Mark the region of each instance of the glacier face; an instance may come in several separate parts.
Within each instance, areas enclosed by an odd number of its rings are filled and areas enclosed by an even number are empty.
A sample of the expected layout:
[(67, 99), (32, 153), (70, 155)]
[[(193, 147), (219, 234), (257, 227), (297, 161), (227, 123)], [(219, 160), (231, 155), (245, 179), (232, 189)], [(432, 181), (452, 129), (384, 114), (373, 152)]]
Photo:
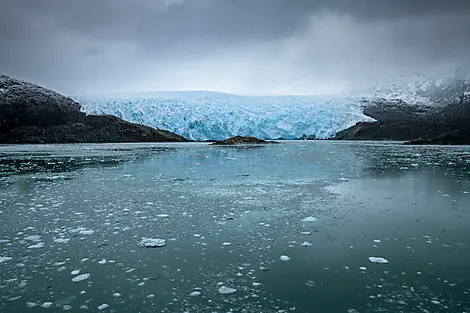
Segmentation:
[(315, 96), (242, 96), (215, 92), (191, 91), (182, 92), (152, 92), (102, 97), (97, 96), (81, 97), (74, 97), (82, 106), (82, 110), (89, 114), (107, 114), (116, 116), (125, 120), (157, 128), (169, 130), (192, 140), (219, 140), (238, 135), (245, 136), (253, 136), (263, 139), (296, 139), (306, 136), (314, 136), (319, 139), (323, 139), (333, 136), (336, 132), (351, 126), (360, 121), (374, 121), (363, 114), (357, 98), (331, 98)]

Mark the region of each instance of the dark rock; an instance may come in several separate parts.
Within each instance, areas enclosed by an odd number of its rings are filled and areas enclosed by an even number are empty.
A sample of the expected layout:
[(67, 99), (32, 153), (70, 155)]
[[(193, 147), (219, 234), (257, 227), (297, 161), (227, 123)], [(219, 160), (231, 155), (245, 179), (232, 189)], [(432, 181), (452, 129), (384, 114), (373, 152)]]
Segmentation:
[(126, 142), (178, 142), (187, 141), (185, 138), (165, 130), (154, 129), (150, 127), (128, 122), (113, 116), (107, 116), (87, 115), (80, 111), (80, 105), (73, 100), (55, 92), (33, 84), (16, 80), (3, 75), (0, 78), (0, 143), (16, 144), (21, 143), (85, 143)]
[(298, 139), (301, 140), (316, 140), (316, 137), (313, 135), (307, 136), (309, 135), (304, 135)]
[(237, 145), (256, 144), (275, 144), (278, 142), (272, 141), (267, 141), (253, 137), (248, 137), (237, 136), (221, 141), (216, 141), (210, 145)]
[(364, 114), (378, 120), (375, 122), (359, 123), (347, 129), (338, 132), (332, 139), (339, 140), (385, 140), (408, 141), (409, 144), (470, 144), (470, 94), (466, 92), (460, 96), (449, 104), (437, 107), (410, 105), (405, 103), (400, 100), (382, 100), (371, 103), (364, 107)]
[(424, 122), (396, 121), (380, 121), (376, 122), (360, 122), (353, 126), (337, 133), (332, 139), (339, 140), (379, 140), (402, 141), (406, 141), (414, 138), (418, 138), (428, 133), (430, 128), (430, 123)]

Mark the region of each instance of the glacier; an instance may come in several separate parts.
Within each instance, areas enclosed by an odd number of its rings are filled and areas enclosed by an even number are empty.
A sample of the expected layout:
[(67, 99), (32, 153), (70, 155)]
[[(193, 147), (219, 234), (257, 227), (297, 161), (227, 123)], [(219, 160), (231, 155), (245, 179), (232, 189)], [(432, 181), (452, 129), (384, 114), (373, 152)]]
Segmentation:
[(369, 117), (364, 115), (358, 98), (336, 98), (321, 96), (245, 96), (215, 92), (197, 91), (177, 91), (175, 92), (146, 92), (130, 94), (118, 94), (103, 96), (84, 96), (74, 97), (82, 106), (82, 110), (88, 114), (104, 114), (116, 116), (128, 121), (171, 131), (192, 140), (200, 141), (209, 140), (219, 140), (238, 135), (245, 136), (253, 136), (263, 139), (297, 139), (313, 136), (319, 139), (325, 139), (333, 136), (336, 132), (351, 126), (360, 121), (374, 121)]

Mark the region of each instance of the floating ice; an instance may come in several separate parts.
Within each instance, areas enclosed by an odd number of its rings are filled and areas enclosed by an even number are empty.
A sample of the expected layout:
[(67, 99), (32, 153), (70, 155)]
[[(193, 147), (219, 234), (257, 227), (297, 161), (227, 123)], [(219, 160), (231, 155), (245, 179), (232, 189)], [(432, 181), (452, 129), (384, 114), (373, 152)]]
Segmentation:
[(44, 247), (44, 243), (41, 242), (37, 243), (38, 244), (28, 246), (28, 249), (37, 249), (42, 248)]
[(78, 227), (80, 228), (71, 229), (70, 232), (73, 233), (77, 233), (83, 235), (90, 235), (94, 234), (94, 232), (93, 230), (89, 230), (83, 227)]
[(262, 284), (258, 282), (254, 282), (251, 284), (255, 287), (257, 287), (261, 285)]
[(281, 261), (288, 261), (291, 259), (289, 257), (285, 255), (281, 255), (280, 258)]
[(311, 217), (307, 217), (303, 219), (302, 218), (302, 222), (313, 222), (317, 220), (317, 218), (310, 216)]
[(53, 305), (53, 303), (51, 302), (44, 302), (41, 306), (44, 308), (51, 308)]
[(218, 289), (218, 291), (219, 293), (224, 295), (231, 294), (235, 293), (237, 291), (236, 289), (224, 286), (223, 286)]
[(2, 263), (12, 260), (12, 258), (10, 257), (2, 257), (4, 256), (0, 257), (0, 263)]
[(39, 235), (31, 235), (26, 237), (23, 239), (31, 241), (35, 241), (37, 242), (41, 240), (41, 236)]
[(89, 114), (105, 114), (114, 115), (129, 121), (162, 129), (167, 129), (192, 140), (225, 139), (236, 135), (247, 136), (253, 136), (264, 139), (297, 139), (307, 135), (322, 139), (330, 137), (340, 130), (344, 129), (360, 121), (372, 121), (372, 119), (362, 114), (362, 110), (359, 104), (359, 99), (347, 98), (336, 98), (316, 96), (242, 96), (211, 92), (153, 92), (130, 95), (123, 95), (107, 97), (77, 97), (76, 100), (81, 104), (84, 111)]
[(194, 291), (190, 293), (189, 296), (191, 297), (195, 297), (200, 295), (202, 293), (198, 291)]
[(166, 240), (153, 238), (142, 237), (141, 240), (138, 245), (142, 247), (150, 248), (161, 247), (165, 246), (166, 244)]
[(68, 238), (58, 238), (54, 239), (54, 241), (55, 243), (59, 243), (64, 244), (69, 242), (71, 240)]
[(381, 257), (369, 257), (370, 262), (380, 264), (386, 264), (390, 262), (386, 259)]
[(101, 305), (97, 307), (100, 311), (105, 309), (109, 307), (109, 305), (107, 304), (101, 304)]
[(164, 218), (169, 217), (169, 214), (158, 214), (157, 217), (161, 217)]
[(98, 262), (101, 266), (102, 265), (107, 263), (107, 260), (105, 259), (103, 259)]
[(90, 276), (90, 274), (86, 273), (87, 274), (82, 274), (77, 276), (73, 278), (72, 277), (72, 282), (74, 282), (74, 283), (83, 281), (89, 278)]
[(306, 242), (304, 242), (302, 243), (301, 244), (302, 247), (307, 247), (312, 246), (312, 243)]
[(366, 271), (368, 269), (365, 267), (360, 267), (359, 269), (363, 271)]
[(28, 308), (32, 308), (37, 306), (37, 303), (28, 301), (27, 303), (26, 301), (26, 305)]
[(229, 242), (223, 242), (222, 245), (225, 246), (229, 246), (232, 244)]
[(78, 270), (73, 270), (71, 273), (71, 275), (78, 275), (80, 272), (80, 270), (76, 269)]
[(116, 292), (117, 293), (113, 293), (113, 297), (121, 297), (121, 294)]

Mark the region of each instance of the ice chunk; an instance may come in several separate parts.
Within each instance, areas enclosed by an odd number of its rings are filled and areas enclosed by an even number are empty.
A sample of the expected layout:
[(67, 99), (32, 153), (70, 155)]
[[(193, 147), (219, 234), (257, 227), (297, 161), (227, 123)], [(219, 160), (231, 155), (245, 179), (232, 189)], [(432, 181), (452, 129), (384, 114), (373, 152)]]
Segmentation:
[(121, 297), (121, 294), (116, 292), (117, 293), (113, 293), (113, 297)]
[(37, 306), (37, 303), (28, 301), (27, 303), (26, 301), (26, 305), (28, 308), (32, 308)]
[(54, 239), (54, 242), (57, 243), (64, 244), (69, 242), (71, 240), (68, 238), (58, 238)]
[(286, 255), (281, 255), (280, 258), (281, 261), (288, 261), (291, 259)]
[(237, 291), (236, 289), (224, 286), (223, 286), (219, 288), (218, 291), (221, 294), (226, 295), (235, 293)]
[(76, 269), (78, 270), (73, 270), (71, 273), (71, 275), (78, 275), (80, 272), (80, 270)]
[(303, 219), (302, 218), (302, 222), (313, 222), (317, 220), (317, 218), (310, 216), (311, 217), (307, 217)]
[(229, 242), (223, 242), (222, 245), (225, 246), (229, 246), (232, 244)]
[(330, 137), (339, 131), (355, 124), (360, 121), (373, 121), (373, 119), (364, 115), (358, 98), (337, 98), (317, 96), (241, 96), (221, 93), (203, 92), (157, 92), (122, 95), (107, 96), (79, 97), (74, 98), (82, 105), (83, 110), (89, 114), (105, 114), (114, 115), (129, 121), (150, 126), (156, 128), (167, 129), (192, 140), (225, 139), (238, 135), (245, 136), (253, 136), (263, 139), (296, 139), (306, 136), (312, 136), (322, 139)]
[(107, 304), (102, 304), (97, 307), (100, 311), (105, 309), (109, 307), (109, 305)]
[(44, 243), (41, 242), (37, 243), (38, 244), (28, 246), (28, 249), (37, 249), (42, 248), (44, 247)]
[(360, 267), (359, 269), (363, 271), (366, 271), (368, 269), (365, 267)]
[(195, 297), (200, 295), (202, 293), (199, 291), (194, 291), (190, 293), (189, 296), (191, 297)]
[(369, 257), (370, 262), (380, 264), (386, 264), (390, 262), (386, 259), (381, 257)]
[(44, 308), (51, 308), (53, 305), (53, 303), (51, 302), (44, 302), (41, 306)]
[(312, 246), (312, 243), (306, 242), (304, 242), (300, 245), (303, 247), (307, 247)]
[(82, 274), (77, 276), (73, 278), (72, 277), (72, 282), (80, 282), (85, 280), (89, 278), (90, 276), (90, 274), (88, 273), (84, 273), (86, 274)]
[(142, 237), (141, 240), (138, 245), (142, 247), (150, 248), (161, 247), (165, 246), (166, 244), (166, 240), (153, 238)]
[(6, 257), (0, 256), (0, 263), (2, 263), (12, 260), (12, 258), (10, 257)]

